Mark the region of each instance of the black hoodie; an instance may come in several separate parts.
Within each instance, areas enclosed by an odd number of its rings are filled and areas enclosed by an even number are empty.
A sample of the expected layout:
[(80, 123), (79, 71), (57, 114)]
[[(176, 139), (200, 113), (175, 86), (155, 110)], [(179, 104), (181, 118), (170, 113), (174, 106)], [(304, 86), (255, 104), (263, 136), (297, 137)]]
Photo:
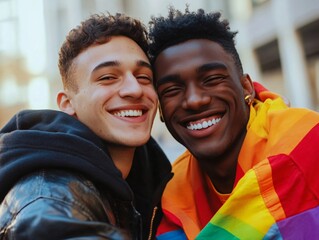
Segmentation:
[(166, 184), (172, 176), (170, 163), (163, 152), (152, 138), (143, 146), (136, 149), (132, 168), (126, 181), (122, 177), (120, 172), (115, 166), (106, 149), (106, 143), (93, 133), (89, 128), (73, 117), (59, 111), (49, 110), (26, 110), (18, 113), (0, 130), (0, 200), (2, 201), (10, 189), (23, 177), (31, 173), (44, 169), (60, 169), (81, 174), (94, 183), (99, 185), (108, 190), (114, 198), (123, 201), (133, 203), (142, 216), (144, 229), (144, 238), (148, 235), (150, 220), (154, 206), (159, 204), (161, 195)]

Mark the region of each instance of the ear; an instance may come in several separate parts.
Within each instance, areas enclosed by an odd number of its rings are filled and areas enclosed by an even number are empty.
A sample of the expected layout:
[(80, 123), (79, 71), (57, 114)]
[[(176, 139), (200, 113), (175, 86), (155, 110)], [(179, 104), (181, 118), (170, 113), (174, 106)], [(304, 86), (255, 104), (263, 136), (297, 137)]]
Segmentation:
[(243, 74), (243, 76), (241, 78), (241, 84), (243, 88), (244, 92), (244, 96), (249, 95), (251, 95), (253, 100), (255, 97), (255, 91), (254, 87), (253, 82), (248, 74)]
[(57, 95), (57, 104), (60, 110), (72, 116), (74, 116), (75, 115), (75, 111), (68, 93), (65, 91), (59, 91)]
[(164, 122), (164, 119), (161, 107), (160, 102), (158, 102), (158, 106), (159, 114), (161, 122)]

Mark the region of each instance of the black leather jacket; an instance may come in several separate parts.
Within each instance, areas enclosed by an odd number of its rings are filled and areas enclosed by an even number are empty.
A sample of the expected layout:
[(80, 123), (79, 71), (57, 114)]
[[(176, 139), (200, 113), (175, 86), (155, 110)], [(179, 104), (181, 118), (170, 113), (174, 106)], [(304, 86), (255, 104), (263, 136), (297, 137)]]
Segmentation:
[(163, 191), (166, 184), (172, 176), (170, 164), (161, 150), (153, 139), (143, 146), (137, 149), (135, 154), (132, 168), (125, 182), (105, 150), (105, 144), (83, 125), (72, 117), (57, 111), (45, 110), (47, 111), (23, 111), (16, 115), (0, 132), (0, 180), (1, 184), (0, 193), (0, 239), (138, 239), (154, 239), (156, 229), (162, 216), (160, 200)]
[[(1, 239), (76, 239), (81, 236), (87, 239), (130, 239), (129, 232), (116, 228), (115, 217), (113, 213), (117, 213), (117, 210), (112, 211), (108, 198), (98, 191), (91, 182), (79, 176), (70, 174), (66, 172), (55, 170), (44, 171), (34, 173), (20, 180), (11, 190), (0, 207), (1, 217)], [(130, 230), (135, 233), (136, 239), (140, 233), (137, 228)], [(127, 220), (130, 218), (131, 212), (127, 211)], [(132, 216), (131, 222), (135, 221)], [(130, 210), (134, 211), (132, 207)]]

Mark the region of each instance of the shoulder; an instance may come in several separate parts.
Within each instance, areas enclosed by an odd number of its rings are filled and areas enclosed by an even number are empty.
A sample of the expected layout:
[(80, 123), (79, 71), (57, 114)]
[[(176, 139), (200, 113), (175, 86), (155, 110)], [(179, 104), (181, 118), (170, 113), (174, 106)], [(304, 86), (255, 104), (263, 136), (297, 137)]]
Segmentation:
[[(0, 238), (4, 234), (12, 234), (12, 236), (45, 237), (47, 239), (54, 239), (46, 234), (55, 228), (58, 232), (53, 231), (52, 236), (58, 237), (67, 236), (62, 234), (69, 234), (63, 229), (73, 229), (78, 234), (82, 234), (81, 230), (86, 229), (91, 232), (98, 232), (100, 228), (105, 230), (114, 227), (109, 224), (109, 213), (105, 213), (111, 210), (106, 199), (102, 198), (100, 193), (92, 183), (80, 175), (70, 173), (58, 170), (52, 170), (48, 171), (43, 171), (34, 173), (23, 178), (10, 190), (0, 207)], [(30, 228), (31, 224), (34, 227)]]
[(306, 117), (309, 117), (317, 120), (318, 122), (319, 117), (319, 113), (315, 111), (305, 108), (294, 108), (290, 107), (292, 108), (279, 109), (275, 109), (269, 112), (269, 115), (272, 115), (276, 117), (282, 117), (282, 118), (286, 116), (290, 117), (294, 117), (298, 119)]
[(188, 166), (190, 162), (192, 159), (192, 154), (187, 150), (183, 153), (173, 162), (172, 167), (174, 172), (176, 171), (180, 171)]
[(319, 113), (308, 109), (300, 108), (288, 108), (282, 110), (274, 111), (270, 112), (268, 121), (269, 127), (273, 128), (274, 127), (282, 132), (286, 130), (288, 131), (289, 130), (294, 129), (294, 132), (304, 132), (305, 134), (312, 129), (318, 125), (319, 121)]
[(172, 165), (172, 171), (174, 175), (167, 185), (164, 192), (164, 195), (168, 194), (173, 193), (177, 190), (186, 185), (189, 181), (189, 170), (192, 169), (193, 171), (193, 165), (197, 165), (197, 162), (192, 155), (187, 149), (186, 151), (175, 160)]
[(10, 191), (9, 195), (15, 195), (16, 197), (23, 196), (17, 193), (27, 193), (29, 200), (40, 197), (45, 198), (63, 199), (66, 202), (70, 201), (70, 202), (74, 201), (75, 193), (88, 193), (88, 192), (97, 194), (97, 191), (94, 185), (82, 175), (62, 170), (40, 170), (24, 177), (20, 179), (16, 185)]
[(90, 201), (92, 205), (96, 204), (97, 208), (100, 204), (99, 193), (92, 183), (81, 176), (76, 174), (72, 174), (64, 171), (54, 170), (47, 171), (43, 170), (29, 175), (19, 180), (17, 184), (11, 189), (3, 201), (0, 207), (0, 213), (1, 219), (6, 216), (10, 218), (15, 215), (24, 213), (33, 214), (30, 210), (34, 208), (43, 209), (40, 211), (48, 211), (45, 209), (54, 208), (58, 209), (59, 211), (70, 212), (74, 211), (81, 212), (84, 218), (89, 216), (91, 212), (87, 206), (86, 202)]

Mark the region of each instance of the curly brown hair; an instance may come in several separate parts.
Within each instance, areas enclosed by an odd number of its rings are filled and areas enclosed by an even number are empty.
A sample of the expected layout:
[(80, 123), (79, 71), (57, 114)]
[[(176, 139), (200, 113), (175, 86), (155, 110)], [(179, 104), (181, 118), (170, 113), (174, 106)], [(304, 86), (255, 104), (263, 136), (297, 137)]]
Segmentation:
[(109, 14), (96, 14), (92, 15), (78, 26), (70, 31), (66, 37), (66, 39), (60, 48), (58, 65), (64, 88), (68, 89), (77, 90), (77, 86), (75, 81), (72, 77), (73, 69), (73, 60), (82, 52), (92, 45), (106, 43), (113, 36), (125, 36), (131, 39), (137, 43), (145, 53), (147, 56), (148, 50), (148, 36), (146, 28), (139, 20), (130, 17), (124, 14), (120, 13), (113, 15)]

